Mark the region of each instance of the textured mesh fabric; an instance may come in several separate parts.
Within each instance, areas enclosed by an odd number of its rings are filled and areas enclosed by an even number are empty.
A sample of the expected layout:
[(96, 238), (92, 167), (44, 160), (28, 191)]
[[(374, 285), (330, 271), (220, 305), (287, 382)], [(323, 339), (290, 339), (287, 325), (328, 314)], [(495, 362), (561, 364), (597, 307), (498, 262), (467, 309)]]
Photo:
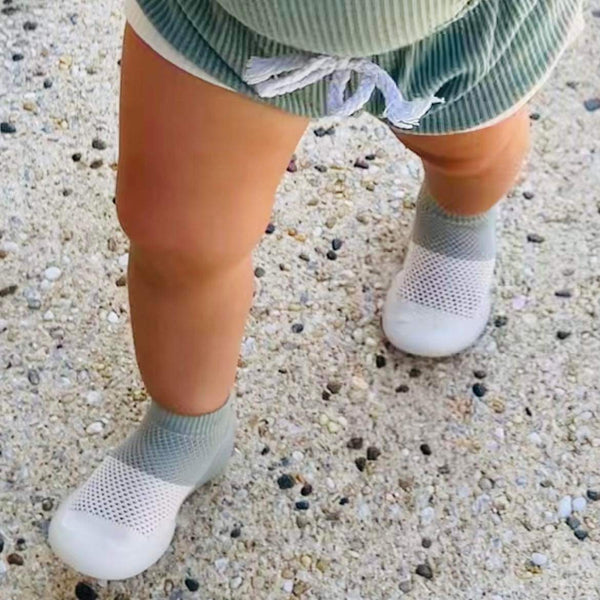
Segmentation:
[(436, 310), (467, 318), (475, 317), (483, 307), (491, 289), (495, 260), (496, 245), (495, 240), (496, 208), (481, 215), (466, 218), (445, 212), (426, 191), (422, 190), (417, 205), (417, 212), (411, 240), (396, 292), (400, 298)]
[(174, 521), (181, 504), (194, 487), (208, 480), (224, 467), (231, 454), (235, 429), (235, 416), (231, 399), (215, 413), (196, 417), (186, 417), (172, 414), (153, 403), (141, 425), (118, 447), (109, 453), (87, 481), (75, 491), (70, 500), (70, 509), (86, 513), (126, 527), (144, 535), (151, 535), (162, 523)]

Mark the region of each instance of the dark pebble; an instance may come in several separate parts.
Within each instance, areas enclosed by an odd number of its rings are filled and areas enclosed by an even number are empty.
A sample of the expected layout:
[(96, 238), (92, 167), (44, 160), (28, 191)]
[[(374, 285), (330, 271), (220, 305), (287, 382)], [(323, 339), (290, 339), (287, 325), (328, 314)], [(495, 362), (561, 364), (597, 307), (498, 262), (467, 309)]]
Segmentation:
[(184, 581), (185, 585), (189, 591), (190, 591), (194, 592), (198, 590), (200, 586), (198, 581), (192, 578), (186, 578)]
[(571, 298), (573, 293), (569, 290), (565, 289), (563, 290), (559, 290), (555, 292), (555, 296), (561, 298)]
[(428, 564), (424, 563), (417, 566), (416, 570), (416, 574), (427, 579), (431, 580), (433, 577), (433, 572), (431, 568)]
[(571, 515), (570, 516), (566, 518), (566, 523), (573, 531), (578, 530), (581, 524), (580, 520), (579, 520), (575, 517)]
[(26, 21), (23, 25), (23, 29), (26, 31), (33, 31), (37, 29), (37, 23), (33, 21)]
[(17, 290), (18, 286), (14, 284), (13, 284), (0, 289), (0, 297), (3, 297), (14, 294)]
[(299, 256), (300, 259), (306, 262), (308, 262), (310, 261), (310, 257), (306, 253), (302, 252), (304, 253), (300, 253)]
[(508, 322), (508, 317), (504, 316), (497, 316), (494, 320), (494, 325), (499, 328), (506, 326)]
[(97, 592), (88, 584), (84, 582), (80, 582), (76, 584), (75, 593), (77, 600), (94, 600), (98, 598)]
[(384, 356), (382, 355), (376, 355), (376, 367), (378, 368), (382, 368), (386, 366), (386, 360)]
[(1, 9), (2, 14), (9, 16), (14, 14), (15, 13), (19, 10), (19, 7), (13, 6), (6, 6)]
[(366, 160), (371, 161), (376, 159), (376, 154), (370, 153), (372, 154), (367, 154), (365, 157)]
[(596, 111), (596, 110), (600, 109), (600, 97), (595, 97), (597, 98), (592, 98), (585, 101), (584, 100), (584, 105), (587, 111), (592, 112)]
[(105, 150), (107, 146), (106, 142), (98, 138), (95, 138), (92, 142), (92, 147), (97, 150)]
[(54, 500), (51, 498), (46, 498), (42, 500), (42, 504), (41, 505), (43, 510), (47, 512), (52, 510), (54, 506)]
[(542, 243), (546, 240), (545, 239), (544, 237), (540, 235), (535, 233), (532, 233), (527, 235), (527, 241), (531, 243)]
[(600, 9), (594, 9), (596, 10), (592, 10), (592, 16), (597, 17), (595, 18), (600, 18)]
[(82, 156), (82, 154), (78, 152), (79, 153), (75, 153), (72, 155), (72, 159), (74, 162), (78, 162), (81, 160)]
[(409, 386), (405, 384), (402, 384), (398, 386), (395, 391), (398, 393), (407, 393), (409, 390)]
[(593, 490), (587, 490), (586, 495), (588, 499), (592, 501), (596, 501), (600, 500), (600, 492)]
[(310, 505), (308, 501), (297, 501), (295, 504), (295, 508), (298, 510), (308, 510)]
[(556, 333), (556, 337), (560, 340), (565, 340), (571, 336), (572, 334), (570, 331), (560, 330)]
[(20, 53), (15, 53), (12, 55), (12, 59), (14, 62), (18, 62), (24, 59), (24, 55)]
[(12, 553), (7, 556), (7, 560), (8, 564), (19, 566), (21, 566), (24, 564), (24, 560), (22, 556), (16, 553)]
[(335, 252), (336, 251), (340, 250), (343, 244), (343, 241), (339, 239), (335, 238), (337, 239), (332, 240), (332, 248)]
[(122, 274), (115, 282), (115, 285), (118, 287), (125, 287), (127, 284), (127, 279), (126, 275)]
[(422, 373), (420, 369), (416, 368), (412, 368), (409, 372), (409, 377), (412, 378), (418, 378), (421, 374)]
[(26, 548), (26, 542), (25, 538), (21, 537), (18, 537), (16, 541), (15, 547), (17, 551), (24, 551)]
[(576, 537), (581, 541), (585, 540), (589, 535), (589, 533), (585, 530), (582, 529), (578, 529), (574, 531), (575, 538)]
[(355, 464), (359, 471), (363, 472), (365, 470), (366, 464), (366, 458), (364, 457), (359, 457), (355, 459)]
[(535, 196), (534, 192), (526, 191), (524, 192), (523, 193), (523, 197), (528, 200), (533, 199)]
[(323, 137), (327, 135), (333, 135), (335, 132), (335, 126), (331, 126), (327, 128), (321, 127), (319, 127), (314, 130), (314, 134), (318, 137)]
[(362, 169), (367, 169), (369, 168), (369, 164), (366, 160), (362, 158), (358, 158), (354, 163), (354, 167)]
[(304, 329), (304, 325), (300, 323), (294, 323), (291, 328), (293, 333), (301, 333)]
[(313, 488), (311, 484), (307, 483), (305, 483), (302, 488), (300, 492), (302, 496), (306, 496), (310, 495), (313, 491)]
[(16, 128), (14, 124), (6, 122), (1, 122), (0, 125), (0, 133), (7, 134), (12, 134), (16, 133)]
[(235, 539), (235, 538), (239, 538), (241, 535), (241, 529), (238, 527), (236, 527), (231, 531), (230, 536)]
[(287, 167), (287, 171), (291, 173), (293, 173), (297, 172), (298, 168), (296, 162), (297, 161), (293, 158), (292, 158), (289, 163)]
[(478, 379), (485, 379), (487, 376), (487, 374), (485, 370), (475, 370), (473, 373), (474, 377)]
[(104, 164), (102, 159), (94, 159), (90, 164), (90, 168), (93, 169), (98, 169), (104, 165), (102, 164)]
[(262, 456), (269, 454), (270, 450), (269, 446), (264, 446), (261, 451), (261, 455), (264, 455)]
[(343, 497), (339, 500), (339, 504), (341, 505), (345, 505), (349, 503), (349, 499), (347, 497)]
[(472, 387), (473, 392), (477, 397), (482, 398), (487, 393), (487, 389), (485, 385), (481, 383), (475, 383)]
[(34, 369), (29, 369), (27, 375), (29, 382), (33, 385), (39, 385), (40, 381), (40, 377), (38, 372)]
[(322, 393), (322, 399), (326, 401), (327, 401), (331, 398), (331, 394), (327, 391), (325, 389)]
[(43, 83), (43, 87), (46, 89), (48, 89), (52, 87), (53, 85), (53, 80), (49, 78), (46, 78)]
[(332, 394), (336, 394), (340, 392), (342, 385), (338, 382), (333, 381), (327, 383), (327, 389)]
[(530, 119), (534, 121), (538, 121), (541, 117), (540, 113), (534, 112), (529, 115)]
[(260, 278), (264, 276), (266, 272), (265, 271), (262, 267), (256, 267), (254, 271), (254, 273), (255, 277)]
[(67, 197), (71, 195), (72, 195), (73, 190), (69, 188), (66, 188), (62, 190), (62, 193), (63, 197)]
[(530, 417), (532, 416), (532, 412), (530, 408), (526, 406), (524, 410), (525, 410), (526, 415)]
[(427, 443), (424, 443), (420, 445), (420, 449), (422, 453), (426, 456), (430, 456), (432, 453), (432, 451), (430, 447)]
[(275, 227), (274, 224), (270, 223), (269, 223), (266, 228), (265, 231), (266, 234), (271, 234), (275, 231)]
[(327, 167), (324, 165), (315, 165), (315, 169), (319, 172), (321, 173), (325, 173), (327, 171)]
[(375, 446), (371, 446), (367, 448), (367, 459), (371, 461), (374, 461), (378, 459), (378, 458), (381, 454), (381, 450)]
[(431, 547), (432, 545), (432, 540), (428, 538), (423, 538), (421, 542), (422, 547), (427, 549)]
[(361, 437), (353, 437), (348, 441), (347, 446), (347, 448), (355, 450), (359, 450), (362, 449), (363, 445), (363, 438)]
[(282, 474), (277, 480), (278, 485), (280, 489), (284, 490), (293, 488), (295, 485), (295, 479), (291, 475), (287, 474)]
[(337, 258), (337, 254), (335, 251), (331, 250), (329, 250), (326, 255), (329, 260), (336, 260)]

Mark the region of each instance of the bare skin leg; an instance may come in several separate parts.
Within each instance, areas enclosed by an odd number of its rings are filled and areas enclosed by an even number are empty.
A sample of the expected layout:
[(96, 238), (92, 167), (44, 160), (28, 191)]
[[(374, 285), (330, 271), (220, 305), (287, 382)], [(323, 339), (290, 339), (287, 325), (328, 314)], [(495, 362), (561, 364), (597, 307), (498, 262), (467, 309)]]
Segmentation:
[(294, 149), (309, 122), (192, 77), (160, 57), (127, 26), (124, 43), (120, 119), (120, 157), (117, 190), (118, 219), (130, 240), (128, 283), (132, 325), (137, 359), (146, 388), (155, 401), (177, 414), (196, 415), (216, 410), (225, 402), (234, 380), (240, 343), (253, 292), (251, 253), (267, 225), (276, 188)]
[(403, 144), (421, 158), (425, 169), (425, 183), (433, 196), (448, 212), (464, 215), (475, 215), (487, 211), (502, 198), (515, 182), (529, 148), (529, 121), (527, 108), (523, 108), (514, 115), (496, 125), (472, 132), (447, 135), (410, 135), (395, 129), (394, 133)]

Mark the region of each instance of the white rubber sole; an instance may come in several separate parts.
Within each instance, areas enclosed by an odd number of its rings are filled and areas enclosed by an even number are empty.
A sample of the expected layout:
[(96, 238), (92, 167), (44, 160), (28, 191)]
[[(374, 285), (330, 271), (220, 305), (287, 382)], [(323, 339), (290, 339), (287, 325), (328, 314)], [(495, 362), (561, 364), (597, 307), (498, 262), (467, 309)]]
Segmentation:
[(234, 434), (226, 440), (213, 459), (212, 465), (203, 478), (195, 487), (177, 486), (179, 498), (173, 508), (173, 518), (162, 522), (150, 535), (144, 535), (127, 527), (110, 521), (101, 517), (72, 509), (72, 501), (78, 490), (72, 493), (61, 505), (51, 521), (49, 532), (49, 544), (56, 555), (73, 569), (87, 576), (107, 580), (121, 580), (136, 576), (157, 562), (170, 546), (175, 530), (177, 515), (182, 504), (194, 491), (218, 476), (225, 470), (229, 458), (232, 454)]

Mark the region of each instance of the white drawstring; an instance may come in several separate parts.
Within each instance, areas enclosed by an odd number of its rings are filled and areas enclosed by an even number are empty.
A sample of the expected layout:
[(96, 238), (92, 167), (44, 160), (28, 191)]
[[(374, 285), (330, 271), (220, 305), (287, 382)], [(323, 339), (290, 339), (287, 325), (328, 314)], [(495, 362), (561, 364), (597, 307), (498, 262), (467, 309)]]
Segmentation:
[[(409, 101), (405, 99), (394, 81), (388, 73), (378, 65), (365, 58), (344, 58), (325, 55), (311, 56), (297, 54), (270, 58), (251, 57), (242, 76), (245, 82), (254, 86), (260, 97), (269, 98), (295, 91), (330, 76), (327, 103), (328, 114), (338, 116), (348, 116), (359, 110), (367, 103), (375, 89), (379, 89), (384, 97), (386, 107), (383, 116), (398, 128), (411, 129), (419, 123), (419, 119), (435, 104), (445, 101), (435, 96), (428, 98), (419, 98)], [(346, 98), (347, 86), (353, 72), (359, 74), (358, 86), (354, 93)]]

